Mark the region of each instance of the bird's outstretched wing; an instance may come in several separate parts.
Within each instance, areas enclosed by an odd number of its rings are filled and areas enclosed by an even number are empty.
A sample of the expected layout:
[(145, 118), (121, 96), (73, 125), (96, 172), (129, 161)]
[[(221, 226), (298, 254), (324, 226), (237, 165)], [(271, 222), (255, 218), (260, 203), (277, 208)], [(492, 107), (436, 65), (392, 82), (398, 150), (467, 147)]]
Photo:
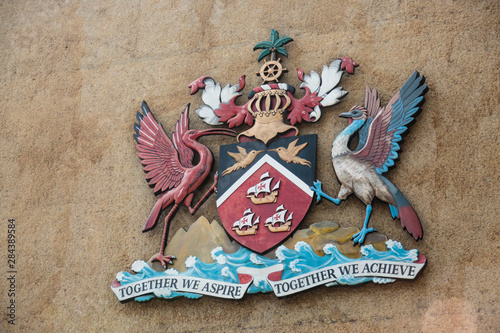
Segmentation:
[(371, 90), (367, 85), (366, 89), (365, 102), (365, 107), (368, 113), (367, 119), (365, 123), (359, 132), (359, 139), (357, 147), (355, 150), (356, 152), (360, 150), (365, 146), (368, 136), (370, 126), (373, 120), (381, 110), (380, 107), (380, 99), (378, 98), (378, 94), (376, 89)]
[(296, 146), (296, 142), (297, 143), (299, 139), (297, 139), (290, 143), (287, 149), (287, 151), (289, 151), (292, 156), (296, 156), (301, 150), (307, 146), (307, 142), (298, 146)]
[(228, 154), (236, 160), (236, 162), (240, 162), (244, 160), (244, 159), (247, 155), (247, 153), (245, 149), (239, 146), (237, 146), (237, 148), (239, 151), (239, 153), (228, 152)]
[(425, 78), (415, 71), (395, 96), (390, 101), (386, 107), (380, 108), (380, 102), (375, 89), (371, 91), (367, 86), (365, 105), (368, 113), (368, 118), (359, 133), (359, 142), (358, 147), (352, 155), (364, 160), (374, 165), (376, 172), (382, 174), (387, 171), (390, 166), (394, 165), (394, 161), (398, 156), (398, 152), (400, 148), (398, 142), (402, 139), (401, 135), (407, 130), (406, 126), (414, 119), (413, 117), (418, 110), (420, 105), (427, 90), (427, 86), (424, 84)]
[(183, 134), (189, 130), (189, 110), (190, 104), (188, 104), (185, 109), (180, 118), (177, 122), (175, 126), (175, 130), (172, 134), (172, 139), (173, 143), (179, 154), (179, 160), (183, 167), (188, 168), (193, 167), (192, 161), (193, 163), (194, 154), (193, 150), (187, 147), (182, 140)]
[[(143, 102), (141, 107), (143, 114), (137, 111), (137, 117), (138, 123), (134, 124), (134, 129), (137, 133), (133, 136), (137, 142), (138, 155), (142, 160), (141, 162), (144, 166), (144, 170), (147, 174), (146, 178), (149, 184), (154, 186), (154, 192), (165, 191), (179, 185), (185, 173), (185, 169), (179, 160), (177, 151), (174, 145), (165, 133), (160, 123), (156, 121), (147, 104)], [(183, 117), (188, 116), (186, 111), (181, 116), (179, 122), (182, 122)], [(183, 125), (179, 125), (179, 128)]]

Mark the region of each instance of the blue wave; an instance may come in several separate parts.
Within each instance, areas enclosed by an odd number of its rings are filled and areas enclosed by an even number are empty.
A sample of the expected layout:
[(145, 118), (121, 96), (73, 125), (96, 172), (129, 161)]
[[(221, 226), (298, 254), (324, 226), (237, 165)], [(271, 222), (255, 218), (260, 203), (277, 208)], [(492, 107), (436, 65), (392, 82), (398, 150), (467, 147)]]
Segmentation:
[[(357, 259), (345, 257), (333, 244), (327, 244), (324, 248), (325, 256), (318, 256), (308, 243), (298, 242), (294, 249), (289, 249), (281, 245), (275, 252), (277, 259), (270, 259), (257, 254), (243, 247), (233, 254), (225, 253), (220, 246), (212, 251), (212, 257), (216, 263), (204, 263), (199, 258), (192, 256), (186, 260), (187, 271), (180, 273), (172, 268), (162, 272), (154, 271), (145, 261), (136, 261), (131, 267), (137, 274), (122, 272), (117, 274), (117, 280), (123, 285), (150, 278), (165, 277), (165, 275), (174, 275), (205, 278), (224, 282), (239, 283), (237, 271), (238, 267), (263, 268), (279, 264), (284, 264), (282, 279), (287, 279), (329, 266), (363, 260), (385, 260), (415, 262), (418, 258), (418, 249), (406, 251), (399, 242), (389, 240), (385, 243), (389, 251), (378, 251), (371, 245), (361, 246), (362, 257)], [(353, 285), (371, 281), (375, 283), (389, 283), (395, 280), (369, 277), (357, 277), (347, 275), (339, 277), (337, 281), (326, 286), (341, 285)], [(135, 298), (136, 301), (147, 301), (155, 296), (169, 299), (182, 296), (189, 298), (198, 298), (202, 295), (173, 291), (168, 288), (164, 288), (152, 295), (143, 296)], [(273, 291), (268, 282), (264, 280), (254, 280), (247, 293), (267, 293)]]

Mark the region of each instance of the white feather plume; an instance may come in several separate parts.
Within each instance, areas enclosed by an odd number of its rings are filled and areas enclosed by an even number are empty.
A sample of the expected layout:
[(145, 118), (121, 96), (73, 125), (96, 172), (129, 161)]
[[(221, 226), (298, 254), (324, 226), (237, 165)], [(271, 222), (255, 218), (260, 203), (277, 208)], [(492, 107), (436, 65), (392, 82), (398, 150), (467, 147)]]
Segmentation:
[(315, 71), (311, 71), (311, 75), (305, 75), (303, 78), (304, 83), (301, 83), (300, 88), (304, 87), (308, 87), (311, 92), (312, 93), (316, 92), (319, 88), (321, 83), (321, 79), (319, 75)]
[(315, 122), (319, 120), (322, 114), (321, 108), (318, 104), (316, 107), (315, 105), (314, 111), (309, 114), (309, 115), (311, 119), (315, 119), (312, 121)]
[(336, 59), (328, 66), (324, 65), (321, 77), (321, 86), (319, 91), (318, 96), (323, 97), (334, 88), (340, 81), (343, 73), (340, 69), (341, 59)]
[(204, 102), (213, 109), (217, 109), (220, 105), (220, 101), (221, 87), (219, 83), (215, 83), (214, 79), (208, 78), (202, 82), (206, 85), (202, 94), (202, 98), (203, 102)]
[(220, 118), (216, 115), (214, 111), (210, 106), (206, 105), (201, 105), (199, 109), (196, 110), (197, 115), (201, 118), (202, 118), (204, 122), (210, 125), (218, 125), (222, 124), (219, 120)]
[(229, 101), (234, 97), (242, 94), (236, 90), (239, 90), (239, 84), (232, 86), (228, 83), (222, 90), (220, 84), (215, 82), (212, 78), (206, 78), (203, 82), (205, 85), (202, 95), (202, 99), (205, 104), (200, 106), (196, 111), (197, 115), (202, 118), (204, 122), (210, 125), (218, 125), (222, 124), (219, 117), (215, 114), (214, 110), (220, 108), (221, 103), (229, 104)]
[(229, 104), (229, 102), (233, 97), (241, 95), (237, 90), (239, 89), (239, 84), (232, 86), (229, 84), (228, 84), (222, 89), (221, 96), (221, 102), (224, 103)]
[[(340, 81), (344, 72), (340, 69), (342, 61), (340, 58), (332, 61), (329, 66), (324, 65), (322, 71), (321, 78), (316, 72), (312, 71), (310, 75), (303, 75), (303, 82), (300, 86), (301, 88), (308, 87), (312, 93), (317, 92), (317, 95), (323, 99), (319, 102), (321, 106), (330, 106), (338, 103), (342, 97), (346, 95), (348, 91), (345, 91), (340, 87), (335, 88)], [(310, 113), (310, 117), (314, 122), (318, 121), (322, 113), (319, 105), (314, 108), (314, 111)]]
[(340, 100), (341, 98), (347, 94), (347, 91), (344, 91), (342, 87), (337, 87), (330, 92), (321, 100), (320, 104), (323, 106), (329, 106), (337, 104)]

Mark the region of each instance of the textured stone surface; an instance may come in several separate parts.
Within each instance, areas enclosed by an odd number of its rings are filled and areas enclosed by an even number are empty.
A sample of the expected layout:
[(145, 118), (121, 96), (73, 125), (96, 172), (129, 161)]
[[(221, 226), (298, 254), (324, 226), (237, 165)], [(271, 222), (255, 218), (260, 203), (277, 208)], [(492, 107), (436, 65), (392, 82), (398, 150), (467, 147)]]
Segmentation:
[[(7, 218), (17, 219), (17, 320), (15, 328), (7, 326), (3, 310), (0, 330), (59, 332), (86, 331), (145, 331), (200, 332), (245, 330), (250, 331), (405, 331), (416, 332), (499, 331), (499, 217), (500, 75), (500, 6), (498, 1), (316, 1), (310, 7), (303, 1), (143, 1), (0, 1), (0, 62), (1, 106), (0, 129), (1, 239), (5, 240)], [(132, 137), (135, 113), (145, 99), (169, 134), (187, 102), (196, 107), (202, 103), (200, 95), (190, 96), (187, 85), (199, 76), (210, 75), (223, 84), (236, 83), (241, 74), (247, 74), (247, 91), (261, 82), (254, 74), (259, 68), (252, 46), (268, 37), (271, 27), (295, 39), (287, 49), (290, 57), (282, 62), (290, 71), (283, 80), (298, 86), (294, 68), (318, 71), (337, 56), (351, 56), (360, 64), (354, 76), (343, 77), (342, 86), (351, 93), (338, 105), (326, 109), (318, 124), (300, 124), (301, 134), (319, 133), (317, 176), (329, 194), (340, 190), (332, 169), (329, 151), (334, 138), (347, 123), (337, 115), (364, 101), (365, 84), (378, 88), (383, 103), (387, 102), (415, 68), (425, 75), (430, 89), (423, 110), (405, 138), (400, 160), (387, 177), (407, 196), (422, 220), (425, 238), (417, 243), (391, 218), (386, 204), (375, 201), (371, 223), (379, 232), (403, 243), (406, 248), (417, 248), (429, 258), (427, 266), (415, 281), (352, 287), (319, 288), (283, 300), (271, 295), (252, 295), (237, 303), (203, 296), (199, 301), (186, 300), (119, 304), (109, 287), (117, 272), (129, 269), (134, 260), (147, 259), (159, 249), (162, 226), (142, 235), (141, 228), (156, 199), (147, 186)], [(312, 206), (302, 226), (328, 220), (360, 229), (366, 208), (353, 196), (338, 207), (327, 202)], [(214, 195), (193, 217), (182, 207), (171, 224), (170, 233), (189, 226), (202, 215), (217, 220)], [(218, 154), (217, 145), (231, 142), (229, 138), (207, 137), (201, 140)], [(0, 266), (1, 307), (6, 305), (5, 259)], [(207, 128), (193, 113), (190, 120), (194, 128)], [(209, 189), (209, 182), (199, 192)]]

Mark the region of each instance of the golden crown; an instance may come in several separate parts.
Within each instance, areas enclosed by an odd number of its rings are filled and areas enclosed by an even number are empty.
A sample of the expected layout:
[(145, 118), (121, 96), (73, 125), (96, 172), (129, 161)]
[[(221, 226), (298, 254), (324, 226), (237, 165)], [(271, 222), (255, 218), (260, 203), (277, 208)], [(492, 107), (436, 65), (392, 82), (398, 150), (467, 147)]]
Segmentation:
[(272, 89), (264, 91), (255, 94), (252, 100), (248, 105), (248, 110), (258, 122), (272, 122), (282, 118), (282, 115), (291, 104), (291, 100), (286, 90), (278, 89)]

